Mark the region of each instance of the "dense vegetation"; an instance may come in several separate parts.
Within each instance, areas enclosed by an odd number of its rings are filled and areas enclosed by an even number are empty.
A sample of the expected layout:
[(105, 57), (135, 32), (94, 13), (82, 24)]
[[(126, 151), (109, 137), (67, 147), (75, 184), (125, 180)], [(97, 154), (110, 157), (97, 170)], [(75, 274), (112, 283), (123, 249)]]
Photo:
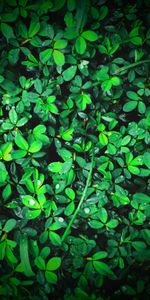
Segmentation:
[(149, 178), (150, 172), (150, 108), (147, 103), (150, 93), (149, 70), (150, 56), (148, 52), (150, 43), (150, 1), (136, 1), (132, 4), (119, 0), (113, 1), (99, 0), (0, 0), (0, 7), (0, 99), (0, 187), (1, 191), (0, 206), (0, 299), (69, 300), (150, 299), (150, 287), (148, 274), (150, 269), (150, 182)]

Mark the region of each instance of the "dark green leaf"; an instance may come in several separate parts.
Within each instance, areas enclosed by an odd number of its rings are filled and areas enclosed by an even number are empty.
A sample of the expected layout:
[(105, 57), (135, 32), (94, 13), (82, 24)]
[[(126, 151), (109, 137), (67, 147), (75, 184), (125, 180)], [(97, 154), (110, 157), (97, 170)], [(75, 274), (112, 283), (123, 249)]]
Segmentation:
[(76, 66), (72, 66), (70, 67), (63, 72), (62, 74), (65, 81), (69, 81), (72, 80), (76, 73), (77, 67)]

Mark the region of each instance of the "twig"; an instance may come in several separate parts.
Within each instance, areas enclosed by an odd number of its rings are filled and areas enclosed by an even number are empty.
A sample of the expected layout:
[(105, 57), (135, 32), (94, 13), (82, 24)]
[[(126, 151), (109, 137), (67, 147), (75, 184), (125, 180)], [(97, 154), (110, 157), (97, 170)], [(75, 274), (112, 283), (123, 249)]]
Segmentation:
[(138, 65), (146, 63), (149, 63), (150, 62), (150, 58), (149, 60), (144, 60), (130, 64), (126, 66), (120, 68), (116, 70), (113, 74), (114, 75), (115, 75), (130, 68), (135, 67)]
[(63, 235), (61, 241), (62, 239), (62, 243), (63, 242), (68, 234), (71, 227), (76, 217), (83, 202), (85, 198), (89, 184), (91, 179), (92, 173), (94, 162), (94, 146), (92, 149), (92, 157), (91, 164), (89, 172), (86, 183), (85, 188), (82, 195), (81, 199), (72, 217), (72, 218), (69, 223)]

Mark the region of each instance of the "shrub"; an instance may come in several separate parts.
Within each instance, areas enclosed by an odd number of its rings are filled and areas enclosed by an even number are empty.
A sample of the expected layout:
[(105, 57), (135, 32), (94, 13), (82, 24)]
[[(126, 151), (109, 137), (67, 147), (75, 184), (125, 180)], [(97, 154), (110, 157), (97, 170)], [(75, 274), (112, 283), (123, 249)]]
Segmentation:
[(0, 228), (0, 265), (1, 269), (0, 286), (1, 299), (45, 299), (84, 300), (123, 299), (142, 299), (149, 299), (150, 289), (148, 277), (150, 254), (150, 231), (149, 227), (150, 207), (150, 159), (149, 142), (150, 110), (148, 105), (149, 89), (149, 68), (150, 57), (148, 53), (150, 42), (149, 17), (148, 13), (149, 1), (137, 1), (131, 5), (120, 0), (115, 2), (90, 0), (49, 0), (45, 1), (19, 0), (2, 0), (0, 4), (1, 17), (0, 92), (1, 97), (0, 116), (0, 184), (1, 190), (0, 211), (1, 215)]

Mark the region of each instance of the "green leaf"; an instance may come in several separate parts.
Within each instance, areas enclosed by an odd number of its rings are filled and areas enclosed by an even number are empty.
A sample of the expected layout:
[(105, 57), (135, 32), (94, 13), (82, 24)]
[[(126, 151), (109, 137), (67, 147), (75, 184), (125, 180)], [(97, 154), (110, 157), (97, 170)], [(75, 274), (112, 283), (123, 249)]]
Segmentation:
[(11, 159), (10, 155), (11, 149), (12, 151), (12, 146), (13, 146), (11, 142), (9, 142), (5, 144), (1, 147), (2, 155), (3, 159), (7, 161), (9, 161)]
[(4, 80), (4, 78), (1, 74), (0, 77), (0, 85)]
[(6, 248), (6, 253), (5, 254), (8, 260), (11, 264), (16, 264), (17, 263), (17, 259), (13, 253), (10, 247), (7, 245)]
[(98, 38), (98, 36), (94, 31), (90, 30), (86, 30), (88, 31), (84, 31), (82, 34), (82, 37), (89, 41), (93, 42), (97, 40)]
[(80, 1), (77, 2), (77, 9), (75, 17), (76, 21), (76, 27), (77, 31), (82, 31), (86, 23), (87, 19), (89, 6), (86, 0), (82, 0), (82, 2)]
[(42, 143), (39, 141), (34, 141), (30, 146), (28, 151), (31, 153), (35, 153), (40, 151), (42, 147)]
[(112, 275), (113, 273), (108, 265), (105, 263), (97, 261), (93, 261), (93, 265), (95, 270), (100, 274), (103, 275)]
[(9, 12), (7, 13), (3, 13), (1, 17), (3, 23), (4, 22), (12, 22), (16, 21), (17, 18), (19, 14), (19, 12), (18, 8), (14, 8), (16, 9), (12, 9), (10, 13)]
[[(60, 10), (64, 5), (65, 3), (65, 0), (60, 0), (62, 1), (58, 0), (54, 0), (53, 3), (53, 5), (51, 9), (49, 10), (53, 12)], [(48, 6), (49, 8), (49, 4), (48, 2)]]
[(38, 203), (36, 199), (29, 195), (23, 195), (21, 196), (23, 204), (30, 208), (37, 209), (41, 208), (40, 207), (40, 204)]
[(71, 188), (66, 188), (65, 191), (66, 195), (72, 200), (76, 199), (75, 198), (75, 193), (73, 189)]
[(99, 229), (103, 227), (104, 226), (103, 223), (100, 222), (96, 220), (91, 220), (89, 223), (90, 227), (94, 229)]
[(109, 78), (108, 72), (109, 68), (106, 66), (102, 67), (97, 73), (97, 78), (96, 79), (100, 81), (107, 81)]
[(129, 165), (133, 159), (133, 155), (132, 152), (130, 152), (126, 154), (126, 161), (127, 165)]
[(114, 220), (116, 219), (112, 220), (114, 219), (110, 220), (111, 221), (107, 222), (107, 227), (112, 228), (116, 228), (117, 227), (119, 223), (118, 220)]
[(63, 160), (66, 161), (72, 157), (72, 152), (64, 148), (60, 148), (62, 149), (58, 149), (58, 153)]
[(52, 162), (54, 163), (50, 163), (48, 166), (48, 170), (54, 173), (57, 173), (62, 172), (63, 168), (63, 163), (61, 162)]
[(107, 147), (107, 149), (108, 153), (112, 155), (116, 154), (117, 149), (116, 148), (115, 146), (109, 143)]
[(9, 219), (5, 224), (4, 228), (3, 226), (3, 231), (8, 232), (9, 232), (15, 227), (17, 222), (16, 221), (15, 219)]
[(40, 254), (40, 256), (44, 259), (48, 257), (50, 253), (50, 247), (45, 246), (41, 251)]
[(124, 137), (121, 142), (121, 146), (125, 146), (126, 145), (130, 142), (131, 138), (132, 137), (128, 135)]
[(31, 38), (37, 34), (40, 29), (40, 23), (39, 22), (31, 21), (29, 28), (28, 34), (29, 38)]
[(11, 49), (8, 54), (8, 59), (10, 64), (15, 65), (18, 61), (19, 59), (20, 49)]
[(132, 36), (131, 41), (134, 45), (142, 45), (142, 38), (138, 36), (134, 37), (133, 38)]
[(12, 157), (12, 159), (18, 159), (22, 158), (26, 156), (27, 152), (26, 150), (14, 150), (11, 155)]
[[(38, 61), (35, 56), (30, 53), (28, 54), (28, 58), (33, 64), (33, 65), (37, 66), (38, 65)], [(32, 64), (31, 65), (32, 67)]]
[(15, 107), (11, 108), (11, 110), (9, 112), (9, 116), (11, 123), (16, 124), (18, 119), (17, 113), (16, 112), (14, 108)]
[(61, 242), (62, 244), (60, 236), (56, 233), (51, 231), (49, 234), (49, 237), (53, 245), (57, 246), (61, 246)]
[(40, 94), (42, 93), (42, 85), (41, 80), (37, 78), (34, 83), (34, 86), (37, 92)]
[(144, 102), (140, 101), (139, 101), (138, 105), (138, 109), (139, 113), (144, 114), (146, 110), (146, 106)]
[(38, 125), (33, 129), (33, 133), (36, 135), (40, 135), (46, 132), (46, 127), (45, 126), (41, 124), (42, 125)]
[(134, 241), (133, 243), (132, 241), (132, 246), (138, 251), (143, 252), (144, 250), (145, 248), (146, 250), (146, 244), (142, 241)]
[(100, 53), (105, 54), (109, 53), (108, 52), (105, 46), (101, 45), (100, 46), (99, 44), (98, 49), (100, 52)]
[(69, 206), (68, 204), (64, 211), (64, 213), (66, 216), (70, 216), (74, 211), (75, 210), (75, 206), (74, 202), (70, 202), (72, 203), (69, 203)]
[(69, 0), (67, 3), (67, 7), (69, 11), (71, 11), (75, 9), (76, 5), (75, 0)]
[(96, 253), (92, 256), (93, 261), (94, 260), (99, 260), (107, 257), (108, 255), (106, 251), (100, 251)]
[(1, 30), (3, 35), (4, 35), (6, 39), (11, 39), (15, 38), (13, 30), (11, 26), (5, 23), (1, 23)]
[(7, 179), (8, 173), (5, 166), (1, 161), (0, 163), (0, 183), (3, 184), (6, 180)]
[(138, 36), (139, 28), (140, 27), (133, 27), (129, 34), (130, 39), (131, 38), (137, 36)]
[(64, 71), (63, 71), (62, 75), (65, 81), (69, 81), (72, 80), (76, 73), (77, 67), (78, 66), (72, 66), (70, 67)]
[(54, 271), (58, 269), (60, 267), (61, 263), (61, 258), (59, 257), (55, 257), (51, 258), (48, 262), (46, 266), (46, 270), (49, 271)]
[(28, 121), (29, 120), (25, 117), (24, 117), (19, 120), (18, 121), (16, 125), (18, 126), (16, 127), (21, 127), (25, 125)]
[(28, 241), (27, 234), (26, 236), (25, 234), (20, 236), (20, 253), (21, 263), (23, 267), (23, 271), (26, 276), (28, 277), (33, 276), (35, 275), (33, 271), (32, 270), (29, 259), (29, 252), (28, 245)]
[(100, 144), (104, 146), (106, 146), (108, 143), (108, 138), (104, 133), (100, 133), (99, 138)]
[(143, 158), (144, 163), (150, 170), (150, 152), (145, 152)]
[(58, 50), (54, 50), (53, 55), (54, 60), (56, 64), (60, 66), (64, 65), (65, 61), (65, 57), (63, 53)]
[(34, 193), (35, 191), (35, 190), (32, 180), (30, 178), (26, 178), (25, 180), (24, 178), (24, 182), (27, 188), (30, 193)]
[(131, 160), (130, 165), (135, 166), (143, 165), (143, 163), (142, 156), (137, 156), (136, 158), (132, 159), (132, 162)]
[(51, 49), (47, 49), (40, 52), (40, 59), (43, 64), (44, 64), (49, 60), (50, 60), (52, 53), (53, 50)]
[(132, 101), (133, 100), (137, 101), (141, 99), (141, 97), (139, 97), (136, 93), (132, 91), (128, 91), (127, 93), (128, 99), (129, 97)]
[(37, 209), (32, 211), (30, 210), (26, 211), (25, 214), (25, 218), (29, 220), (36, 219), (39, 215), (40, 217), (41, 212), (41, 209)]
[(46, 270), (45, 275), (47, 282), (51, 283), (52, 284), (56, 284), (57, 282), (57, 275), (55, 273), (48, 271), (47, 272)]
[(73, 136), (72, 138), (72, 135), (74, 131), (74, 129), (72, 128), (70, 128), (68, 129), (61, 134), (61, 138), (66, 141), (68, 141), (72, 140)]
[(53, 104), (49, 104), (48, 107), (50, 112), (54, 114), (58, 114), (58, 109), (56, 105), (52, 103)]
[(52, 231), (55, 231), (61, 228), (61, 225), (59, 223), (55, 222), (56, 223), (51, 224), (49, 228), (51, 232)]
[(99, 21), (103, 20), (106, 16), (108, 13), (108, 7), (104, 5), (105, 6), (100, 7), (99, 14)]
[(7, 184), (3, 191), (2, 195), (4, 200), (10, 199), (8, 198), (10, 197), (12, 193), (12, 189), (10, 184)]
[(120, 85), (120, 78), (115, 76), (111, 78), (111, 81), (114, 86), (116, 86)]
[(128, 170), (133, 174), (136, 175), (140, 174), (140, 169), (138, 167), (132, 166), (128, 166)]
[(125, 293), (128, 295), (132, 295), (132, 296), (136, 295), (136, 290), (130, 286), (126, 284), (124, 287), (125, 287)]
[(106, 223), (107, 221), (108, 215), (106, 209), (102, 207), (99, 212), (99, 219), (102, 221), (100, 222)]
[(5, 240), (1, 242), (0, 245), (0, 261), (4, 259), (6, 247), (6, 241)]
[(129, 112), (135, 109), (137, 105), (137, 102), (135, 101), (129, 101), (131, 102), (127, 102), (123, 107), (123, 111), (125, 112)]
[(27, 142), (23, 137), (22, 135), (18, 133), (15, 138), (15, 142), (18, 147), (23, 150), (28, 150), (28, 146), (29, 147)]
[(142, 234), (142, 238), (143, 236), (144, 238), (145, 239), (147, 244), (150, 246), (150, 230), (148, 229), (143, 229), (144, 230), (141, 230)]
[(102, 90), (105, 92), (109, 91), (112, 87), (112, 82), (109, 78), (108, 80), (105, 80), (101, 85)]
[(85, 110), (87, 105), (87, 104), (91, 104), (92, 102), (90, 96), (84, 93), (83, 93), (79, 95), (76, 100), (78, 101), (76, 103), (80, 110)]
[(133, 199), (139, 203), (142, 204), (146, 203), (144, 204), (146, 204), (150, 203), (150, 197), (147, 195), (143, 193), (136, 193), (133, 195)]
[(65, 40), (61, 39), (59, 40), (57, 40), (54, 44), (54, 49), (63, 49), (67, 47), (67, 43), (69, 43)]
[(72, 166), (72, 160), (73, 162), (72, 158), (70, 159), (69, 159), (63, 163), (63, 171), (61, 172), (65, 173), (68, 173)]
[(36, 266), (41, 270), (45, 270), (46, 268), (45, 262), (43, 258), (41, 256), (37, 256), (34, 261)]
[(85, 53), (86, 49), (86, 45), (87, 46), (85, 41), (83, 37), (81, 36), (77, 38), (75, 44), (75, 48), (77, 52), (77, 53), (81, 54), (81, 55)]

